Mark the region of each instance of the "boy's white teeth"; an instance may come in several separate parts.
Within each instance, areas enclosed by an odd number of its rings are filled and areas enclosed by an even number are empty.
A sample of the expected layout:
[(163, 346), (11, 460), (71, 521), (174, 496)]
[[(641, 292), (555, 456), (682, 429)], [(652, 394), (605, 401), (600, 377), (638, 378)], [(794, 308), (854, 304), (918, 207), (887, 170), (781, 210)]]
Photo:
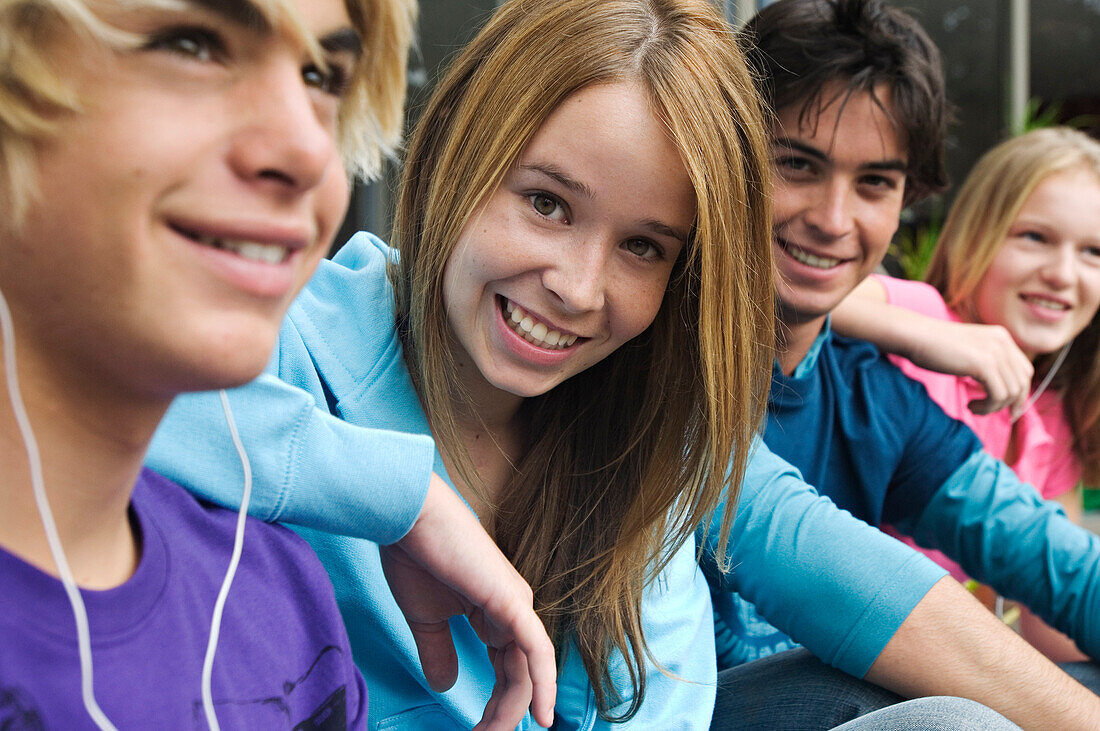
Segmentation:
[(505, 298), (504, 306), (507, 316), (504, 320), (514, 331), (530, 343), (539, 347), (550, 349), (563, 349), (572, 345), (577, 339), (577, 335), (567, 335), (555, 330), (550, 330), (545, 324), (534, 319), (511, 301)]
[(788, 245), (786, 249), (790, 255), (798, 261), (802, 263), (815, 268), (826, 269), (834, 267), (840, 263), (840, 259), (817, 256), (797, 247), (793, 245)]
[(271, 264), (280, 264), (289, 256), (289, 250), (286, 246), (259, 243), (250, 241), (218, 238), (204, 236), (199, 238), (200, 243), (219, 249), (231, 251), (248, 260)]

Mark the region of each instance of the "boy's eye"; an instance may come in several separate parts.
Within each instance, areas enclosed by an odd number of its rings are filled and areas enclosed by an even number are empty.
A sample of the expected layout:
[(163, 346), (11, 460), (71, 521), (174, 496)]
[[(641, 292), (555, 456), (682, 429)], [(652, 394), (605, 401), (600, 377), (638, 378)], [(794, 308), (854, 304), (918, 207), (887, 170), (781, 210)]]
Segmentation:
[(545, 193), (532, 193), (527, 196), (533, 209), (541, 216), (557, 221), (566, 221), (564, 208), (560, 201), (555, 197)]
[(317, 89), (327, 94), (340, 97), (346, 92), (350, 81), (350, 73), (348, 69), (337, 63), (328, 63), (327, 70), (315, 64), (309, 64), (302, 68), (302, 77), (306, 85)]
[(225, 43), (216, 32), (202, 27), (182, 26), (165, 29), (157, 33), (145, 44), (145, 48), (151, 50), (162, 50), (204, 62), (214, 61), (225, 54)]
[(781, 156), (774, 159), (774, 164), (778, 169), (794, 172), (810, 171), (811, 167), (810, 161), (802, 157), (786, 156)]
[(890, 188), (894, 188), (894, 182), (892, 179), (885, 176), (877, 175), (867, 175), (863, 177), (863, 184), (873, 187)]

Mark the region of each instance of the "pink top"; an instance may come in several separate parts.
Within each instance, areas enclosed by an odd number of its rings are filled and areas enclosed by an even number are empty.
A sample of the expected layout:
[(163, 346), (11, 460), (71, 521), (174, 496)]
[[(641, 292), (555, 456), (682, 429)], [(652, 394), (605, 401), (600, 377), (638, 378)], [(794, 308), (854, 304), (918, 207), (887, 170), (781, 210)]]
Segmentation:
[[(1021, 417), (1017, 424), (1018, 458), (1011, 466), (1022, 481), (1032, 484), (1048, 500), (1075, 488), (1082, 476), (1081, 465), (1072, 450), (1072, 433), (1064, 418), (1061, 395), (1048, 390)], [(889, 357), (906, 375), (924, 384), (930, 395), (950, 416), (967, 424), (993, 456), (1004, 460), (1013, 428), (1008, 408), (987, 415), (976, 415), (967, 407), (970, 401), (984, 397), (984, 389), (973, 379), (925, 370), (898, 356)], [(885, 288), (888, 302), (930, 317), (956, 322), (963, 321), (948, 308), (939, 292), (929, 284), (876, 275), (876, 280)], [(963, 577), (962, 570), (939, 552), (924, 551), (958, 578)]]

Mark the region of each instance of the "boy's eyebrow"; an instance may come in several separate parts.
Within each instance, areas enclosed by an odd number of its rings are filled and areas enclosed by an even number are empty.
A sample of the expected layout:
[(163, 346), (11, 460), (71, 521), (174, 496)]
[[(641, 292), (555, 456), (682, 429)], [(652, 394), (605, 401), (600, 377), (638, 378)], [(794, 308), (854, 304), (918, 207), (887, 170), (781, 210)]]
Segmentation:
[[(782, 137), (774, 139), (773, 144), (799, 152), (823, 162), (829, 162), (829, 157), (827, 153), (817, 148), (789, 137)], [(895, 158), (864, 163), (861, 167), (867, 169), (885, 171), (896, 171), (905, 173), (909, 170), (905, 159)]]
[(354, 54), (358, 59), (362, 54), (362, 40), (359, 34), (351, 27), (336, 30), (324, 36), (319, 40), (319, 44), (326, 52), (334, 54), (344, 52)]
[[(268, 17), (250, 0), (185, 0), (185, 2), (198, 6), (219, 16), (227, 21), (260, 33), (269, 33), (272, 29)], [(346, 52), (354, 54), (357, 58), (362, 55), (362, 42), (358, 33), (351, 27), (337, 29), (318, 40), (321, 48), (329, 53), (337, 53)]]
[(828, 162), (828, 155), (817, 148), (788, 137), (781, 137), (773, 140), (773, 144), (794, 150), (824, 162)]
[(185, 0), (189, 4), (196, 5), (221, 17), (227, 21), (261, 33), (267, 33), (272, 30), (270, 22), (263, 12), (253, 3), (248, 0)]

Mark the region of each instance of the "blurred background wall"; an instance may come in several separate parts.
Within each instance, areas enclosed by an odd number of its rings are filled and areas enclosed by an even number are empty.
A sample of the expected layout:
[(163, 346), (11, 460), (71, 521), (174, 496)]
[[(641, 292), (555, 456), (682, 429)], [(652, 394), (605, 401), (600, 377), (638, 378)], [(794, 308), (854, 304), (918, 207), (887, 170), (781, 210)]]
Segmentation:
[[(958, 110), (949, 140), (949, 164), (954, 182), (960, 182), (976, 159), (987, 149), (1020, 126), (1074, 121), (1100, 136), (1100, 0), (898, 0), (892, 3), (916, 16), (943, 52), (949, 97)], [(419, 42), (410, 62), (408, 119), (413, 123), (433, 84), (449, 58), (468, 41), (498, 4), (495, 0), (420, 0)], [(345, 229), (336, 241), (343, 242), (352, 231), (364, 229), (389, 237), (395, 172), (392, 166), (385, 180), (356, 188)], [(932, 202), (907, 214), (906, 225), (898, 235), (915, 239), (941, 216), (945, 202)], [(737, 25), (770, 0), (720, 0), (730, 21)]]

